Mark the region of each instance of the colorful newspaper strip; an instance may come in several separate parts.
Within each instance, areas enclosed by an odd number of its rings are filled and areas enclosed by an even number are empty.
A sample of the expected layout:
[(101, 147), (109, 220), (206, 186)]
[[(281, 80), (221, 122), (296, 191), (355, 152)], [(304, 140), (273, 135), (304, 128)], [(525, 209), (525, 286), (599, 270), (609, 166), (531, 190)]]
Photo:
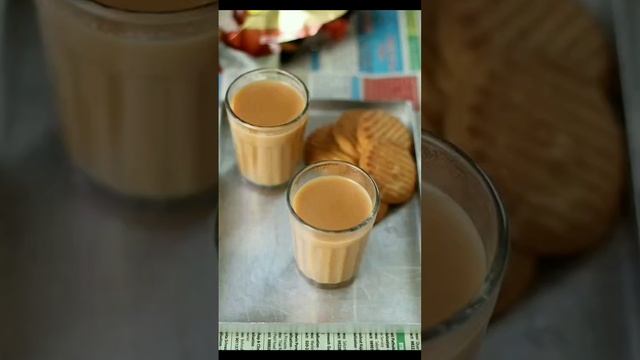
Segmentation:
[(219, 335), (219, 350), (417, 350), (421, 350), (420, 336), (419, 332), (395, 332), (347, 333), (291, 332), (264, 332), (258, 331), (254, 332), (248, 331), (241, 332), (221, 331)]

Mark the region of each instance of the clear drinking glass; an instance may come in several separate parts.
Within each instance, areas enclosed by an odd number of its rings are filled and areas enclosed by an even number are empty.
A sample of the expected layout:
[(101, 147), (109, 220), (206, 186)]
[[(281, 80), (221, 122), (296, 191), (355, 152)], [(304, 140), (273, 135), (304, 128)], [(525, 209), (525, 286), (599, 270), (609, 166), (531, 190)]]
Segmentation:
[[(484, 173), (469, 157), (452, 145), (423, 132), (422, 136), (423, 186), (430, 185), (440, 190), (456, 202), (467, 214), (477, 229), (485, 249), (488, 273), (478, 296), (469, 304), (446, 320), (430, 328), (422, 328), (422, 358), (433, 360), (462, 360), (473, 359), (479, 350), (498, 295), (506, 265), (509, 251), (508, 232), (506, 214), (498, 194), (488, 177)], [(427, 241), (426, 234), (429, 229), (424, 229), (422, 241)]]
[[(314, 285), (325, 288), (332, 288), (344, 286), (350, 284), (354, 279), (360, 264), (372, 228), (380, 205), (379, 191), (373, 179), (363, 170), (358, 167), (343, 161), (323, 161), (308, 166), (295, 175), (288, 187), (286, 194), (286, 199), (289, 211), (294, 245), (294, 254), (298, 268), (304, 277), (311, 281)], [(347, 178), (362, 186), (369, 196), (373, 205), (371, 212), (367, 218), (359, 224), (351, 228), (343, 230), (329, 230), (321, 229), (307, 223), (296, 214), (292, 203), (299, 189), (308, 182), (323, 176), (339, 176)]]
[(214, 4), (183, 11), (160, 13), (148, 13), (119, 10), (86, 0), (37, 0), (41, 31), (47, 52), (66, 147), (73, 162), (96, 182), (114, 190), (135, 197), (164, 200), (183, 197), (211, 190), (217, 182), (217, 114), (216, 110), (217, 42), (217, 8)]
[[(309, 95), (306, 85), (294, 75), (279, 69), (256, 69), (243, 74), (233, 81), (227, 91), (225, 99), (225, 106), (228, 117), (239, 169), (243, 177), (252, 183), (261, 186), (278, 186), (287, 183), (298, 168), (302, 162), (304, 133), (307, 121), (307, 111), (309, 104)], [(235, 114), (231, 105), (232, 100), (238, 91), (251, 83), (264, 80), (280, 81), (290, 86), (298, 92), (305, 102), (302, 112), (292, 120), (284, 124), (275, 126), (256, 126), (245, 121)]]

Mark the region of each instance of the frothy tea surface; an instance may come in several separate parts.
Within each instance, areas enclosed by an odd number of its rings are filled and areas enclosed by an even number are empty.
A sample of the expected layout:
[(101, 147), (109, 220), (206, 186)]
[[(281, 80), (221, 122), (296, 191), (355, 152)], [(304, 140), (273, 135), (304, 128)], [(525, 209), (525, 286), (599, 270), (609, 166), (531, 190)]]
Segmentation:
[(285, 124), (293, 120), (303, 112), (305, 105), (304, 98), (291, 86), (281, 81), (265, 80), (261, 80), (249, 84), (239, 90), (235, 95), (231, 101), (231, 106), (234, 112), (239, 118), (248, 123), (257, 126), (276, 126)]
[(363, 222), (372, 212), (372, 202), (369, 195), (363, 187), (354, 181), (345, 177), (332, 175), (320, 177), (309, 181), (300, 188), (294, 197), (292, 205), (299, 217), (309, 224), (324, 230), (343, 230), (351, 228)]

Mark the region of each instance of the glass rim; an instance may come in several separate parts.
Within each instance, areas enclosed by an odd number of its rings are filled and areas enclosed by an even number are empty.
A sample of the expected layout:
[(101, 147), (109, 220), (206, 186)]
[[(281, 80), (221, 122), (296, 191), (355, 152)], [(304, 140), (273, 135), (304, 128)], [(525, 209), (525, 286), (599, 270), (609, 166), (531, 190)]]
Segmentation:
[[(306, 227), (315, 231), (333, 234), (341, 234), (354, 232), (359, 230), (368, 225), (370, 222), (375, 221), (379, 208), (381, 200), (380, 197), (379, 189), (374, 179), (364, 170), (357, 166), (342, 160), (328, 160), (314, 163), (305, 167), (297, 172), (292, 178), (287, 187), (286, 194), (286, 200), (289, 211), (298, 221)], [(291, 188), (295, 181), (303, 174), (318, 167), (327, 165), (333, 165), (350, 167), (351, 169), (364, 175), (373, 185), (375, 197), (371, 212), (368, 217), (358, 224), (350, 228), (337, 230), (330, 230), (322, 229), (308, 223), (299, 216), (291, 204)]]
[(491, 199), (497, 218), (497, 232), (498, 238), (496, 252), (485, 277), (480, 293), (463, 308), (444, 320), (422, 331), (422, 341), (426, 342), (434, 340), (455, 330), (463, 325), (487, 303), (500, 285), (505, 272), (510, 250), (508, 218), (504, 205), (497, 190), (489, 177), (479, 165), (458, 147), (450, 142), (439, 138), (427, 131), (422, 130), (421, 137), (422, 144), (430, 144), (436, 146), (457, 158), (458, 161), (468, 167), (479, 178)]
[[(107, 6), (92, 0), (63, 0), (74, 6), (94, 15), (118, 22), (129, 22), (141, 25), (152, 25), (158, 23), (162, 24), (167, 23), (184, 23), (190, 21), (194, 15), (198, 15), (205, 10), (214, 10), (217, 1), (213, 0), (205, 4), (181, 10), (173, 11), (151, 12), (136, 11)], [(175, 16), (180, 14), (180, 18)]]
[[(225, 109), (230, 112), (234, 121), (239, 121), (242, 125), (254, 130), (262, 130), (266, 129), (275, 130), (285, 128), (298, 122), (305, 117), (309, 107), (309, 92), (305, 83), (297, 76), (287, 71), (277, 68), (258, 68), (243, 73), (234, 79), (228, 87), (225, 93)], [(247, 122), (237, 115), (233, 110), (231, 106), (229, 97), (230, 95), (230, 91), (240, 79), (246, 76), (257, 73), (270, 73), (270, 72), (279, 74), (289, 78), (302, 85), (304, 91), (305, 101), (305, 105), (300, 114), (299, 114), (287, 123), (269, 126), (258, 126)]]

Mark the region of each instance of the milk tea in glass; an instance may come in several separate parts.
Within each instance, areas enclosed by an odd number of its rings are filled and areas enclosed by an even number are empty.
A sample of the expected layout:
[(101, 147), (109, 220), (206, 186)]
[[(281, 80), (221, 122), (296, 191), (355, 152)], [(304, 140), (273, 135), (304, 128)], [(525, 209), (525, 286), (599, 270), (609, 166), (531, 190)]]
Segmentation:
[(37, 0), (41, 31), (48, 56), (66, 148), (74, 164), (96, 182), (118, 192), (132, 197), (159, 200), (182, 198), (214, 189), (217, 181), (217, 116), (216, 112), (217, 42), (217, 9), (213, 1), (199, 0), (126, 0), (54, 0)]
[(313, 164), (300, 171), (289, 184), (286, 195), (294, 244), (294, 254), (297, 266), (302, 275), (316, 286), (330, 288), (348, 285), (355, 277), (367, 244), (370, 232), (374, 224), (380, 203), (378, 189), (372, 178), (360, 168), (342, 161), (326, 161)]
[(505, 213), (498, 195), (487, 176), (464, 154), (449, 144), (423, 133), (422, 146), (423, 171), (421, 200), (422, 208), (422, 358), (433, 360), (472, 360), (479, 350), (496, 301), (506, 264), (509, 248)]
[(308, 93), (306, 86), (300, 79), (285, 71), (277, 69), (258, 69), (246, 73), (235, 79), (228, 89), (225, 100), (225, 105), (233, 139), (238, 168), (244, 178), (255, 185), (270, 187), (282, 185), (289, 181), (302, 162), (304, 132), (307, 123)]

